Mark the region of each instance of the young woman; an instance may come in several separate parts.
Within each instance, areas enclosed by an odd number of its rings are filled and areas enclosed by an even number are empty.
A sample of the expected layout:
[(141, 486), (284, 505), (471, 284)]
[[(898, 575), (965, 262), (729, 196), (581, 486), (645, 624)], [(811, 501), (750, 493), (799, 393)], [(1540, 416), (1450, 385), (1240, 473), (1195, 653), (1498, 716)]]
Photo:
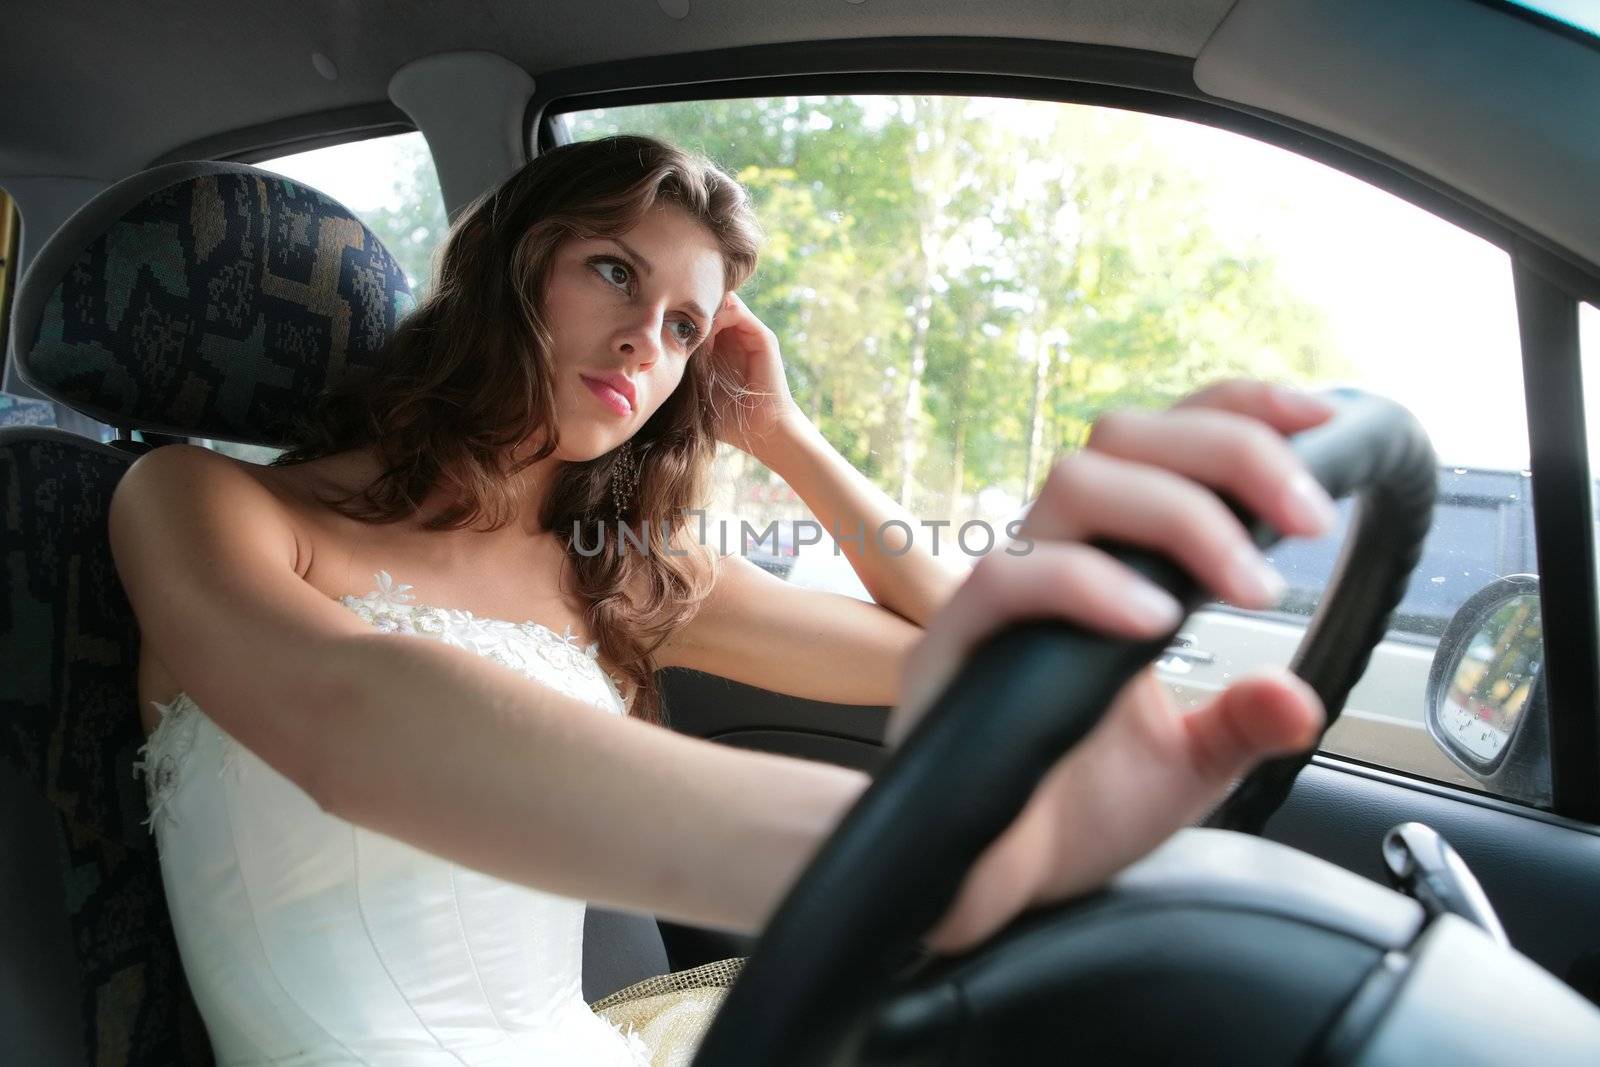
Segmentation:
[[(789, 586), (734, 555), (718, 559), (694, 545), (692, 517), (718, 439), (746, 450), (790, 483), (825, 526), (873, 531), (904, 514), (831, 448), (788, 397), (777, 340), (732, 293), (756, 266), (757, 228), (742, 189), (708, 163), (649, 139), (620, 137), (551, 150), (467, 211), (450, 234), (433, 292), (398, 331), (381, 374), (347, 386), (307, 423), (302, 446), (269, 468), (178, 445), (144, 456), (121, 482), (111, 514), (112, 548), (144, 637), (140, 691), (152, 818), (183, 964), (221, 1062), (622, 1063), (686, 1059), (705, 1018), (648, 1048), (589, 1012), (579, 989), (584, 901), (754, 932), (868, 780), (854, 770), (709, 744), (659, 728), (652, 670), (681, 664), (806, 698), (894, 706), (890, 743), (904, 737), (976, 640), (1014, 618), (1055, 615), (1123, 636), (1150, 636), (1175, 623), (1175, 604), (1087, 544), (1097, 536), (1144, 544), (1176, 556), (1218, 595), (1248, 607), (1270, 604), (1282, 585), (1207, 486), (1225, 490), (1287, 533), (1320, 533), (1333, 509), (1282, 439), (1329, 416), (1318, 400), (1261, 383), (1227, 382), (1162, 413), (1121, 413), (1100, 420), (1085, 451), (1057, 463), (1025, 521), (1026, 554), (992, 553), (964, 580), (920, 543), (843, 542), (875, 604)], [(1287, 673), (1244, 680), (1201, 709), (1180, 715), (1148, 672), (1129, 686), (1102, 726), (1050, 774), (1018, 821), (982, 856), (927, 944), (946, 953), (976, 945), (1024, 909), (1089, 889), (1197, 815), (1258, 758), (1309, 744), (1321, 719), (1315, 695)], [(616, 519), (655, 531), (653, 552), (616, 536)]]

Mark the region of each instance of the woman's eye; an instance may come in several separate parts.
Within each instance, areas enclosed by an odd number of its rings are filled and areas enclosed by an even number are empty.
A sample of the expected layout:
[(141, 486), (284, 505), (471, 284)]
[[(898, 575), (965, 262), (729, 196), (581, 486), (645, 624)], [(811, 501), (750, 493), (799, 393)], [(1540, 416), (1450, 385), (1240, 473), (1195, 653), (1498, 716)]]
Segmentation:
[(610, 283), (620, 288), (626, 288), (631, 278), (631, 271), (628, 266), (616, 260), (605, 259), (593, 260), (591, 265)]
[(701, 331), (697, 324), (690, 319), (679, 320), (674, 324), (675, 328), (682, 328), (677, 335), (679, 341), (687, 348), (693, 348), (701, 336)]

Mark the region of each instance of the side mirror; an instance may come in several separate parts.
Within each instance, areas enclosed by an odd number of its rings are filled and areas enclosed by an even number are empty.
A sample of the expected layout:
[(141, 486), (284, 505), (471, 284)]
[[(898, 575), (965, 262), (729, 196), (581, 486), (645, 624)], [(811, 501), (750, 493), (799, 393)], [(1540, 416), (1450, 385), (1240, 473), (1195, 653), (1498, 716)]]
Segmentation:
[(1442, 635), (1429, 672), (1426, 721), (1430, 735), (1451, 760), (1495, 794), (1546, 808), (1551, 804), (1548, 715), (1543, 668), (1544, 651), (1537, 576), (1524, 574), (1501, 577), (1475, 594), (1454, 614)]

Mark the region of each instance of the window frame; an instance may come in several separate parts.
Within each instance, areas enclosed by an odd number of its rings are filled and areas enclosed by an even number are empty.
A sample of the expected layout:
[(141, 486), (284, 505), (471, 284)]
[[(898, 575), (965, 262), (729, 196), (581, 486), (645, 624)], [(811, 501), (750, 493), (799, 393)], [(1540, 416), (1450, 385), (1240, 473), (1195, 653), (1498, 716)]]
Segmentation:
[(1591, 31), (1553, 15), (1523, 5), (1515, 0), (1475, 0), (1477, 3), (1593, 49), (1600, 49), (1600, 31)]
[[(1592, 476), (1589, 469), (1578, 329), (1578, 300), (1542, 269), (1537, 251), (1513, 256), (1513, 270), (1523, 357), (1525, 403), (1541, 417), (1529, 420), (1535, 541), (1541, 565), (1540, 606), (1544, 621), (1545, 665), (1549, 708), (1553, 810), (1589, 822), (1600, 822), (1600, 712), (1581, 715), (1581, 708), (1600, 709), (1600, 616), (1596, 612), (1597, 551), (1591, 528), (1594, 514)], [(1565, 441), (1580, 442), (1575, 455), (1562, 447)]]
[[(1576, 520), (1577, 508), (1589, 507), (1591, 491), (1577, 350), (1577, 301), (1600, 302), (1600, 269), (1459, 191), (1387, 155), (1315, 127), (1206, 96), (1194, 83), (1192, 59), (1104, 46), (1007, 39), (974, 40), (942, 37), (831, 41), (745, 47), (568, 68), (541, 75), (528, 110), (526, 136), (532, 154), (562, 142), (554, 120), (564, 113), (606, 107), (777, 95), (892, 94), (986, 95), (1110, 107), (1196, 122), (1243, 135), (1324, 164), (1419, 207), (1503, 250), (1510, 258), (1519, 323), (1526, 406), (1541, 417), (1529, 420), (1535, 537), (1546, 626), (1554, 815), (1600, 824), (1600, 628), (1597, 624), (1595, 544), (1587, 511)], [(1435, 789), (1454, 789), (1397, 768), (1318, 753), (1317, 761), (1365, 768)], [(1489, 794), (1459, 789), (1459, 796), (1506, 802)]]
[(174, 162), (202, 159), (214, 159), (251, 165), (273, 157), (400, 133), (418, 132), (414, 122), (396, 105), (386, 101), (382, 103), (296, 116), (264, 124), (231, 130), (179, 146), (150, 159), (147, 168)]

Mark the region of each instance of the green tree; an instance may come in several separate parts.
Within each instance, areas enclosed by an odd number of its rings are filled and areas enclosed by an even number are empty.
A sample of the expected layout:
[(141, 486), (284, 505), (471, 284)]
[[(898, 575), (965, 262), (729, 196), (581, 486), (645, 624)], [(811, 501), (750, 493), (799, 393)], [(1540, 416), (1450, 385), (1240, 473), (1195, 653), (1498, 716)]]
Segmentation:
[(1110, 405), (1164, 405), (1208, 379), (1243, 373), (1305, 383), (1341, 371), (1320, 316), (1290, 292), (1260, 249), (1230, 245), (1204, 218), (1207, 189), (1152, 144), (1146, 117), (1093, 108), (1038, 103), (1017, 122), (1015, 104), (954, 97), (811, 97), (691, 102), (597, 111), (571, 117), (577, 137), (625, 131), (650, 134), (708, 155), (746, 185), (768, 235), (762, 262), (742, 295), (780, 337), (796, 399), (842, 453), (915, 511), (950, 514), (987, 486), (1003, 487), (1020, 500), (1033, 492), (1050, 453), (1080, 445), (1093, 419)]
[(397, 163), (390, 177), (390, 191), (384, 203), (375, 209), (364, 213), (364, 220), (388, 249), (406, 274), (415, 295), (419, 298), (431, 287), (433, 276), (433, 257), (448, 229), (448, 221), (435, 166), (424, 141), (417, 137), (397, 141)]
[[(1050, 452), (1081, 445), (1095, 416), (1112, 406), (1164, 406), (1206, 381), (1242, 374), (1303, 383), (1337, 371), (1322, 318), (1285, 288), (1271, 262), (1256, 249), (1228, 247), (1199, 211), (1208, 201), (1205, 187), (1140, 136), (1142, 117), (1091, 109), (1062, 109), (1057, 122), (1018, 136), (1014, 148), (1019, 174), (1038, 176), (1013, 188), (1002, 227), (1014, 271), (1013, 298), (1029, 309), (1037, 334), (1065, 340), (1021, 355), (1032, 363), (1044, 358)], [(1035, 491), (1042, 465), (1022, 487), (1025, 497)]]

